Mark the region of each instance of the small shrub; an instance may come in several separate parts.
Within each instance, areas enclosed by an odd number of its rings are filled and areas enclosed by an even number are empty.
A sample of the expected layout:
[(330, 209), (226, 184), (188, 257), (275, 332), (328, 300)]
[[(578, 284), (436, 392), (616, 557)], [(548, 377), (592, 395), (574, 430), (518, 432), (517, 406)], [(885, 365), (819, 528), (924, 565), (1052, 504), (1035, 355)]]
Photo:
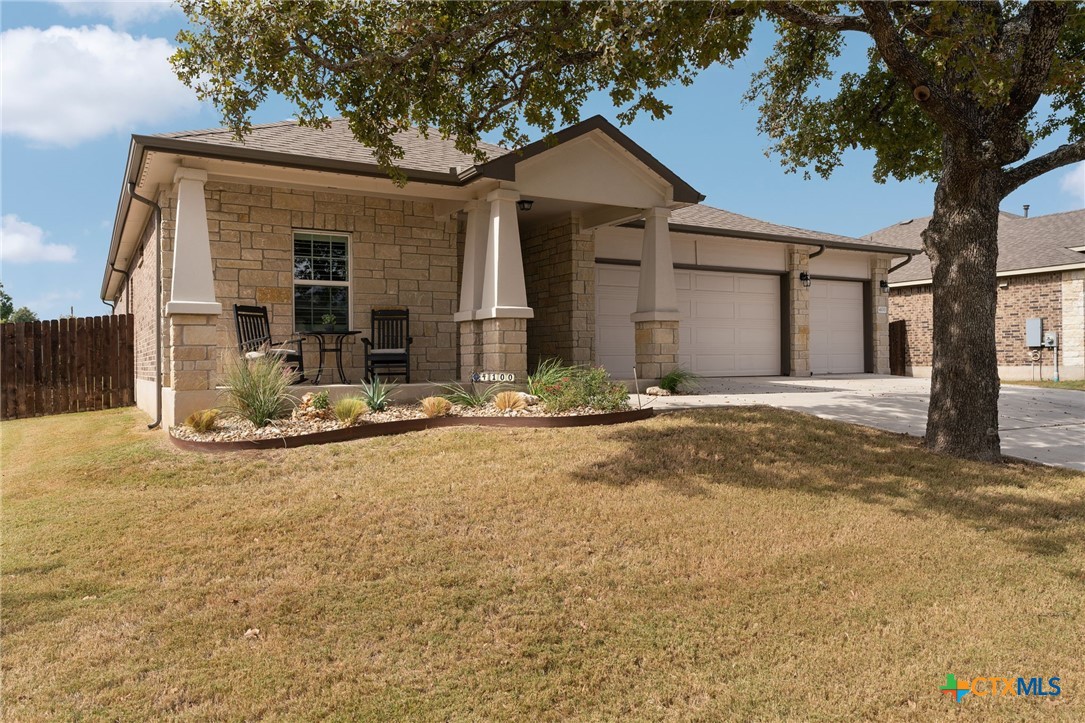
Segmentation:
[(505, 411), (521, 410), (526, 408), (527, 404), (519, 392), (513, 391), (504, 391), (497, 394), (494, 398), (494, 403), (498, 410)]
[(681, 367), (677, 367), (665, 375), (660, 379), (659, 386), (663, 389), (672, 393), (679, 393), (682, 386), (696, 386), (697, 381), (700, 377), (688, 370)]
[(335, 403), (333, 410), (337, 419), (345, 426), (350, 426), (355, 424), (359, 419), (370, 411), (370, 408), (363, 399), (355, 398), (343, 398)]
[(384, 411), (390, 402), (393, 391), (396, 385), (390, 382), (382, 382), (379, 377), (374, 377), (372, 384), (362, 383), (359, 396), (367, 405), (372, 411)]
[(313, 409), (320, 410), (327, 410), (330, 406), (330, 402), (329, 393), (326, 391), (321, 391), (313, 394), (308, 405)]
[(549, 412), (559, 413), (572, 409), (589, 407), (601, 411), (616, 411), (628, 408), (628, 391), (624, 385), (612, 381), (607, 371), (603, 367), (575, 368), (554, 383), (543, 387), (538, 395)]
[(470, 390), (457, 383), (439, 385), (443, 392), (443, 397), (452, 403), (471, 408), (477, 408), (487, 405), (501, 389), (500, 384), (481, 389), (472, 381)]
[(272, 421), (286, 416), (294, 398), (288, 391), (290, 386), (297, 378), (297, 373), (272, 354), (249, 359), (243, 356), (233, 357), (227, 364), (224, 380), (226, 402), (224, 409), (249, 421), (256, 427), (265, 427)]
[(579, 367), (567, 365), (559, 358), (550, 358), (539, 362), (534, 373), (528, 375), (527, 380), (528, 393), (542, 398), (542, 390), (546, 387), (558, 383), (562, 378), (567, 377), (574, 373)]
[(205, 433), (213, 430), (216, 424), (219, 413), (219, 409), (205, 409), (194, 412), (185, 420), (184, 424), (199, 433)]
[(452, 404), (449, 400), (438, 396), (431, 396), (421, 400), (421, 407), (424, 414), (430, 418), (445, 416), (451, 412)]

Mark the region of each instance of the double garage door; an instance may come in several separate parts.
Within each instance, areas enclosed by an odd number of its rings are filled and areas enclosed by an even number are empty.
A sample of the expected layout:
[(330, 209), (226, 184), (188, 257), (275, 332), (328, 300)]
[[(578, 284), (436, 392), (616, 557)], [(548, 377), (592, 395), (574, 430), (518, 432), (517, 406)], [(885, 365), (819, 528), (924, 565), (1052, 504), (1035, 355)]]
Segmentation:
[[(701, 376), (736, 376), (777, 375), (781, 373), (781, 283), (778, 275), (688, 270), (676, 270), (675, 275), (680, 316), (680, 365)], [(824, 285), (825, 293), (816, 295), (811, 287), (811, 360), (815, 373), (864, 372), (862, 296), (861, 282), (820, 282), (814, 286)], [(617, 378), (630, 378), (634, 364), (634, 328), (629, 316), (636, 310), (639, 267), (600, 264), (596, 266), (596, 352), (598, 361)], [(829, 293), (829, 285), (845, 285)], [(851, 309), (854, 293), (859, 294)]]

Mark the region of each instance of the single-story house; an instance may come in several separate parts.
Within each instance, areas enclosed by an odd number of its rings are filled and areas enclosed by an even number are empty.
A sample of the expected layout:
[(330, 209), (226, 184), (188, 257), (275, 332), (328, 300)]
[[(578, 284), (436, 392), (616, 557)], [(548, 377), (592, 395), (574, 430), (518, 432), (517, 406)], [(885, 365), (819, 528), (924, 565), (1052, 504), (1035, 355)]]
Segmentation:
[[(1043, 330), (1057, 333), (1060, 379), (1085, 379), (1085, 210), (1030, 217), (1001, 211), (998, 232), (999, 256), (997, 264), (998, 298), (996, 316), (997, 361), (1002, 379), (1050, 379), (1054, 369), (1054, 349), (1031, 349), (1026, 342), (1027, 319), (1041, 319)], [(868, 237), (872, 241), (911, 249), (917, 254), (910, 263), (890, 273), (890, 319), (905, 321), (905, 362), (907, 374), (930, 377), (932, 360), (932, 274), (929, 260), (923, 251), (921, 235), (931, 217), (908, 220), (875, 232)]]
[[(266, 306), (276, 340), (316, 326), (330, 313), (342, 327), (368, 331), (373, 308), (404, 307), (411, 313), (411, 381), (468, 379), (473, 372), (505, 372), (521, 380), (539, 359), (551, 357), (606, 366), (615, 378), (652, 381), (679, 364), (704, 376), (888, 372), (888, 305), (884, 283), (891, 259), (913, 252), (881, 243), (781, 226), (702, 205), (703, 195), (604, 119), (593, 117), (515, 152), (485, 144), (489, 160), (480, 164), (455, 149), (453, 141), (412, 131), (399, 135), (406, 185), (398, 186), (378, 167), (371, 151), (357, 142), (342, 119), (322, 131), (287, 122), (255, 126), (242, 142), (225, 129), (133, 136), (100, 295), (120, 312), (135, 314), (137, 403), (152, 416), (158, 413), (159, 378), (165, 424), (176, 424), (194, 409), (213, 405), (224, 353), (237, 353), (233, 304)], [(362, 344), (348, 346), (344, 360), (351, 382), (363, 376)], [(315, 364), (315, 347), (309, 346), (307, 365)]]

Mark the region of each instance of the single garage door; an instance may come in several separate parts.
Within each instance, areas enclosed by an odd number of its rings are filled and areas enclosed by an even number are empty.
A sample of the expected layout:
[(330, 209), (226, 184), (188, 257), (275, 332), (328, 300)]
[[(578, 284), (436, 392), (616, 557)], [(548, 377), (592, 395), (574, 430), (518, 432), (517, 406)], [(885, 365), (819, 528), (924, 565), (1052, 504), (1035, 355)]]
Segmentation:
[(814, 279), (809, 289), (810, 333), (810, 356), (811, 372), (815, 374), (832, 373), (861, 373), (866, 371), (864, 338), (863, 283), (856, 281), (835, 281)]
[[(708, 271), (677, 270), (675, 274), (680, 315), (680, 364), (697, 374), (705, 376), (775, 375), (780, 373), (781, 346), (780, 329), (780, 283), (779, 276)], [(630, 378), (634, 364), (634, 327), (629, 317), (636, 309), (639, 274), (639, 267), (598, 264), (596, 268), (596, 350), (598, 361), (617, 378)]]

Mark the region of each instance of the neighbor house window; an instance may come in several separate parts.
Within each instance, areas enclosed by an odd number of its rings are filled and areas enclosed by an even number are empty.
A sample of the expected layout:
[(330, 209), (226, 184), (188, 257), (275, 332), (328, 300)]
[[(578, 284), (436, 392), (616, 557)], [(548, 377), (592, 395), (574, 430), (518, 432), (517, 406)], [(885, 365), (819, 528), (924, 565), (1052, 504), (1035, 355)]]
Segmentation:
[(347, 330), (349, 326), (349, 237), (340, 235), (306, 232), (294, 232), (294, 298), (295, 330)]

